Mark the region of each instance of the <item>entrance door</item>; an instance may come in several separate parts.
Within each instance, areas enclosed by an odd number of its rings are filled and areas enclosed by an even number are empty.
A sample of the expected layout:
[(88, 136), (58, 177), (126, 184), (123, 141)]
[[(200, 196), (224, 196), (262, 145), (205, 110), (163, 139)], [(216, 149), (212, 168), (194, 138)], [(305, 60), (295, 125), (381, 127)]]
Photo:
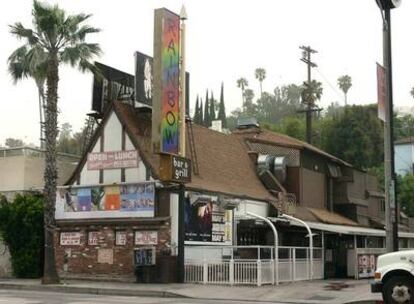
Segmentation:
[(347, 278), (347, 252), (353, 244), (353, 236), (347, 235), (330, 234), (326, 235), (325, 268), (325, 276), (328, 278)]

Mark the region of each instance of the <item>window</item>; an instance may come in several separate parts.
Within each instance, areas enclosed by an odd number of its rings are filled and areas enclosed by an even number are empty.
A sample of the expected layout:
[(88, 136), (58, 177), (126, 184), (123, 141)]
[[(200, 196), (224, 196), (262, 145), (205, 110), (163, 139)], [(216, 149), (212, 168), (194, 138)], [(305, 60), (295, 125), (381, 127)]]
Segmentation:
[(126, 244), (127, 239), (127, 235), (126, 231), (118, 230), (120, 231), (116, 231), (115, 236), (115, 245), (118, 246), (125, 246)]
[(98, 238), (99, 232), (97, 231), (89, 231), (88, 234), (88, 245), (95, 246), (99, 245), (98, 244)]

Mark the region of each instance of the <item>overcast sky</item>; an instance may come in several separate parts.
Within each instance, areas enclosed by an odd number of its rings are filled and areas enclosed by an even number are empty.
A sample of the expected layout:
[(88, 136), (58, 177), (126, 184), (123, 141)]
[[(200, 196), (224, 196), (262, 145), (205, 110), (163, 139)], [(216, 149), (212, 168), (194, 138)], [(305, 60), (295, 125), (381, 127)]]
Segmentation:
[[(376, 103), (376, 62), (382, 62), (382, 27), (380, 14), (374, 0), (269, 0), (188, 0), (184, 1), (166, 0), (119, 0), (115, 1), (89, 0), (47, 1), (58, 4), (69, 13), (89, 13), (94, 14), (88, 23), (102, 29), (101, 33), (92, 36), (88, 41), (100, 43), (104, 53), (99, 61), (130, 73), (134, 72), (134, 51), (153, 55), (153, 10), (163, 6), (178, 13), (182, 4), (186, 6), (188, 16), (187, 27), (187, 69), (191, 75), (191, 101), (194, 105), (196, 95), (200, 94), (204, 98), (206, 88), (213, 90), (216, 97), (219, 97), (220, 83), (224, 82), (225, 100), (228, 113), (241, 105), (241, 92), (235, 81), (242, 76), (248, 79), (250, 88), (259, 96), (259, 83), (254, 77), (254, 68), (263, 67), (268, 73), (263, 85), (265, 91), (272, 92), (276, 86), (292, 83), (301, 84), (306, 78), (306, 66), (300, 60), (299, 45), (309, 45), (318, 51), (313, 58), (319, 67), (313, 71), (313, 77), (323, 83), (324, 91), (320, 105), (325, 107), (335, 100), (343, 104), (343, 96), (337, 85), (337, 77), (348, 73), (352, 78), (353, 85), (348, 94), (348, 102), (352, 104)], [(26, 80), (14, 85), (7, 71), (7, 57), (22, 43), (8, 33), (8, 25), (20, 20), (27, 27), (31, 26), (31, 13), (32, 1), (28, 0), (9, 1), (0, 11), (0, 87), (2, 91), (0, 117), (0, 144), (8, 137), (13, 137), (37, 144), (39, 136), (39, 119), (36, 87), (33, 80)], [(392, 11), (394, 100), (395, 106), (410, 106), (414, 104), (409, 92), (414, 85), (414, 1), (404, 0), (401, 7)], [(64, 66), (60, 72), (59, 93), (60, 123), (70, 122), (76, 131), (80, 129), (91, 106), (92, 76)]]

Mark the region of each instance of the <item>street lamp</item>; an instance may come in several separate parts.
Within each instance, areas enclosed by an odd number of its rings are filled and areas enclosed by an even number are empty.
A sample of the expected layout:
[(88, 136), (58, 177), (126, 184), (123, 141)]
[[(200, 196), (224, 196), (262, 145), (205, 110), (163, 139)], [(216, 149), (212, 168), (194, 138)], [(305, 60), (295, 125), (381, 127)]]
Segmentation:
[(386, 71), (386, 105), (384, 128), (384, 161), (385, 183), (385, 198), (386, 196), (385, 213), (386, 245), (387, 252), (398, 251), (398, 207), (396, 201), (396, 181), (394, 161), (394, 148), (393, 125), (393, 102), (392, 79), (392, 64), (391, 41), (391, 19), (390, 10), (397, 7), (401, 4), (401, 0), (375, 0), (380, 9), (383, 22), (383, 64)]

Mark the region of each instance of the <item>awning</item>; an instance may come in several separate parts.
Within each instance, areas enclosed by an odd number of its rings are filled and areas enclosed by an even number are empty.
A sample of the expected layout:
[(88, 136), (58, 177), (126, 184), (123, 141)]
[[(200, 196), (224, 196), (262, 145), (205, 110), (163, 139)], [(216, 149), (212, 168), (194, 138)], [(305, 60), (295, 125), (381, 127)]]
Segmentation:
[[(385, 230), (369, 228), (365, 227), (355, 226), (337, 225), (320, 223), (314, 222), (306, 222), (312, 230), (313, 229), (323, 231), (331, 232), (339, 234), (355, 235), (370, 236), (381, 236), (385, 237)], [(414, 233), (408, 232), (399, 232), (399, 237), (404, 238), (414, 238)], [(303, 227), (303, 226), (293, 221), (289, 221), (292, 226), (299, 226)]]

